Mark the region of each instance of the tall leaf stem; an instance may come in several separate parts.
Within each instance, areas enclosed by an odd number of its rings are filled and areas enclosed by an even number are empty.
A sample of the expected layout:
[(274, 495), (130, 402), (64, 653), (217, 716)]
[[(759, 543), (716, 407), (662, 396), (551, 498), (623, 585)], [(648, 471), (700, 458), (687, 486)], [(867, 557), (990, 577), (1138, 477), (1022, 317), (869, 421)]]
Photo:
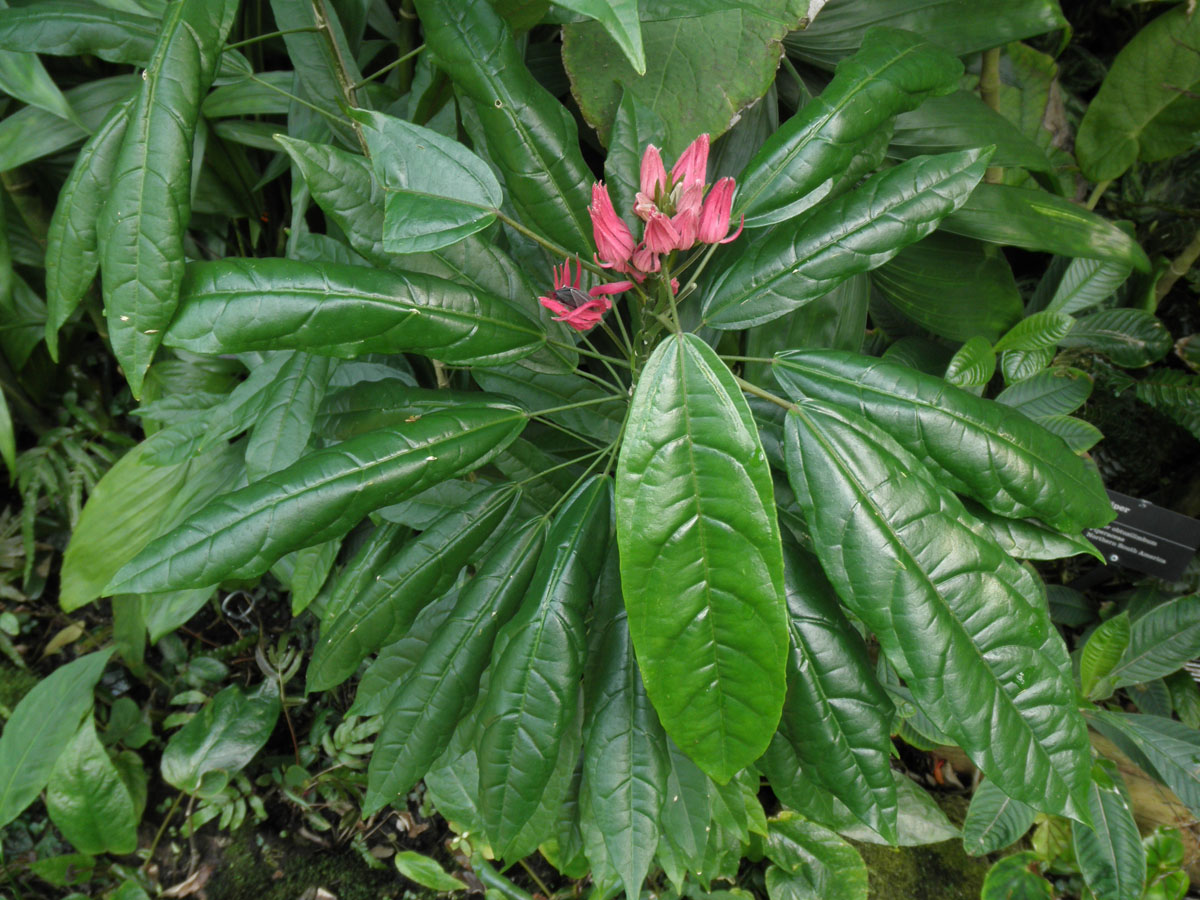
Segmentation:
[(552, 472), (575, 465), (585, 459), (609, 452), (612, 445), (608, 445), (576, 457), (563, 463), (545, 469), (529, 477), (513, 483), (514, 486), (519, 487), (538, 480)]
[(1198, 230), (1191, 241), (1180, 254), (1173, 259), (1155, 287), (1155, 295), (1156, 303), (1162, 301), (1177, 281), (1187, 273), (1200, 257), (1200, 230)]
[(772, 357), (760, 357), (720, 354), (720, 358), (725, 361), (744, 362), (758, 363), (772, 365), (777, 361)]
[(574, 351), (586, 356), (608, 361), (613, 364), (628, 367), (629, 365), (627, 361), (606, 355), (593, 350), (584, 349), (576, 345), (550, 339), (546, 342), (551, 345)]
[(1084, 207), (1090, 211), (1094, 210), (1100, 199), (1106, 190), (1113, 181), (1109, 179), (1098, 183), (1089, 196)]
[(590, 262), (580, 259), (577, 254), (547, 239), (528, 228), (499, 209), (494, 210), (500, 220), (531, 240), (556, 257), (567, 259), (574, 257), (579, 265), (596, 275), (608, 279), (608, 273), (602, 268)]
[(278, 37), (299, 33), (315, 33), (321, 29), (313, 26), (307, 26), (298, 28), (275, 31), (253, 37), (234, 43), (225, 45), (222, 52), (228, 51), (272, 39)]
[(751, 382), (734, 375), (734, 378), (743, 391), (773, 403), (789, 411), (797, 409), (795, 404), (759, 387)]
[(259, 78), (255, 74), (250, 74), (248, 79), (281, 95), (303, 106), (324, 116), (330, 120), (340, 125), (344, 125), (345, 122), (327, 111), (311, 103), (296, 95), (269, 82)]
[(527, 414), (530, 418), (539, 416), (543, 416), (578, 408), (586, 407), (608, 402), (612, 402), (620, 400), (621, 396), (608, 396), (600, 398), (593, 398), (591, 399), (535, 411)]
[(594, 448), (599, 449), (605, 449), (600, 444), (586, 436), (576, 431), (555, 422), (551, 419), (538, 417), (537, 420), (539, 423), (561, 432)]
[(375, 72), (353, 85), (355, 89), (360, 88), (399, 66), (420, 53), (425, 49), (425, 44), (418, 45), (418, 47), (394, 61), (384, 66)]

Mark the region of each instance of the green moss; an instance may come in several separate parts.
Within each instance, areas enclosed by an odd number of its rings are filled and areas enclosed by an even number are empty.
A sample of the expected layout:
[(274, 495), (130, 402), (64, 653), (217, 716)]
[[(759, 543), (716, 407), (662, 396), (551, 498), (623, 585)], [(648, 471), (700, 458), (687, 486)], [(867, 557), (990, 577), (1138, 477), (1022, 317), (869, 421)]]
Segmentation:
[(978, 900), (985, 875), (991, 863), (988, 859), (972, 858), (965, 853), (960, 840), (951, 840), (940, 843), (915, 847), (895, 848), (870, 844), (855, 843), (867, 865), (869, 874), (870, 900)]
[(21, 669), (5, 664), (0, 664), (0, 706), (12, 711), (20, 701), (38, 682), (37, 676), (27, 670)]

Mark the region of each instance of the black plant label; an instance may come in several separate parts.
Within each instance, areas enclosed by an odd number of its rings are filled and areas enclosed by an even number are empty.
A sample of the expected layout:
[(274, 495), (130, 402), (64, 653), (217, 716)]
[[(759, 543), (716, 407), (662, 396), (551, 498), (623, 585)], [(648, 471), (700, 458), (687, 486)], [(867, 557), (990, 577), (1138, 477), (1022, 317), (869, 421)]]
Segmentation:
[(1186, 567), (1200, 545), (1200, 521), (1142, 500), (1109, 490), (1108, 495), (1118, 518), (1101, 529), (1086, 529), (1084, 534), (1103, 552), (1109, 564), (1119, 565), (1171, 581), (1181, 579)]

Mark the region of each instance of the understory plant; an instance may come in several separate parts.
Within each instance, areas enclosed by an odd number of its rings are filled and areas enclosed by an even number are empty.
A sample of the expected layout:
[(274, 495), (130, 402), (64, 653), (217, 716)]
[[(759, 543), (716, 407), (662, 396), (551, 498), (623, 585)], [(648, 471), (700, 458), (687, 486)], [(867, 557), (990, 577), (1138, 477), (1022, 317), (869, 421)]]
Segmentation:
[[(0, 48), (15, 59), (90, 54), (116, 73), (66, 90), (14, 93), (28, 105), (0, 123), (0, 154), (24, 164), (14, 131), (54, 119), (69, 163), (44, 233), (34, 340), (58, 361), (103, 336), (122, 371), (143, 438), (93, 485), (62, 559), (59, 602), (66, 613), (111, 601), (114, 642), (56, 669), (18, 706), (0, 738), (0, 826), (20, 815), (44, 790), (48, 815), (83, 854), (134, 853), (147, 790), (135, 748), (96, 728), (91, 692), (114, 659), (143, 678), (146, 650), (207, 609), (228, 613), (266, 581), (284, 587), (302, 648), (257, 649), (259, 679), (231, 681), (223, 663), (180, 666), (182, 713), (161, 725), (160, 778), (188, 801), (190, 827), (266, 817), (244, 770), (285, 722), (296, 762), (263, 779), (306, 808), (319, 784), (292, 726), (307, 703), (345, 713), (348, 746), (325, 750), (366, 777), (318, 786), (355, 820), (406, 808), (421, 786), (481, 875), (537, 852), (565, 876), (591, 879), (596, 896), (640, 896), (645, 881), (676, 895), (735, 880), (744, 857), (764, 858), (770, 896), (865, 898), (867, 869), (847, 838), (893, 844), (941, 840), (958, 832), (893, 761), (896, 733), (918, 746), (956, 746), (982, 775), (965, 830), (969, 850), (999, 851), (1041, 821), (1069, 830), (1086, 887), (1101, 900), (1138, 900), (1147, 884), (1146, 854), (1111, 763), (1094, 758), (1091, 724), (1200, 814), (1195, 697), (1130, 714), (1113, 695), (1176, 675), (1200, 649), (1200, 610), (1193, 591), (1164, 593), (1100, 622), (1056, 616), (1042, 573), (1096, 550), (1084, 535), (1115, 516), (1090, 450), (1102, 435), (1079, 412), (1101, 371), (1129, 386), (1173, 344), (1151, 301), (1160, 275), (1133, 232), (1094, 211), (1116, 169), (1101, 167), (1090, 204), (1077, 202), (1072, 158), (1005, 111), (999, 45), (1019, 77), (1043, 63), (1022, 41), (1067, 25), (1053, 0), (1005, 0), (1006, 16), (936, 14), (926, 2), (558, 3), (416, 0), (410, 5), (303, 0), (94, 3), (57, 1), (0, 9)], [(1002, 245), (1054, 256), (1022, 294)], [(1158, 19), (1195, 31), (1182, 5)], [(1195, 376), (1173, 373), (1179, 406)]]

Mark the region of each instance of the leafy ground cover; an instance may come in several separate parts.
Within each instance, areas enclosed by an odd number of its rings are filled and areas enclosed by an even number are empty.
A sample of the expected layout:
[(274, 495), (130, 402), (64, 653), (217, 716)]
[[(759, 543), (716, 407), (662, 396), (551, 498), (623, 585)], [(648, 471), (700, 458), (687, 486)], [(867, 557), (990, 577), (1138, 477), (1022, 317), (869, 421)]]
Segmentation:
[(13, 896), (368, 896), (475, 892), (491, 897), (868, 898), (913, 885), (922, 895), (1180, 900), (1200, 859), (1200, 691), (1186, 665), (1200, 654), (1200, 565), (1157, 578), (1109, 565), (1087, 537), (1115, 516), (1105, 487), (1199, 515), (1200, 343), (1196, 336), (1200, 17), (1185, 5), (1006, 0), (977, 8), (920, 0), (778, 0), (750, 3), (301, 0), (42, 0), (0, 8), (0, 305), (0, 451), (14, 485), (1, 521), (0, 815), (5, 887)]

